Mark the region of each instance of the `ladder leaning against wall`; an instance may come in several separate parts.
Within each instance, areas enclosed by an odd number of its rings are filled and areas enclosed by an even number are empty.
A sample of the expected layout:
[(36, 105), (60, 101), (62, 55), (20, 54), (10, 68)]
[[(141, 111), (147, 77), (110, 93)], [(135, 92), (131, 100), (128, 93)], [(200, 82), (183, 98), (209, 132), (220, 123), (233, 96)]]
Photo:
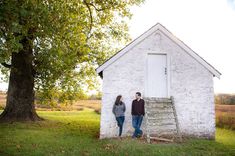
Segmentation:
[(171, 142), (176, 141), (181, 142), (182, 140), (181, 133), (180, 133), (178, 120), (174, 103), (174, 98), (172, 97), (170, 98), (145, 98), (146, 119), (146, 123), (147, 141), (149, 143), (153, 140), (157, 140)]

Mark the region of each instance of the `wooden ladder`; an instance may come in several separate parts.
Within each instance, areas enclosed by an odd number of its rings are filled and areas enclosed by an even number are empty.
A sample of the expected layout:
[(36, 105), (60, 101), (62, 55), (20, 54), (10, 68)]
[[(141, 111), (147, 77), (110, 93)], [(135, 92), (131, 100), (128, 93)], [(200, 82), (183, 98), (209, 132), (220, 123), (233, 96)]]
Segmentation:
[(145, 98), (146, 119), (146, 123), (147, 141), (149, 143), (153, 140), (157, 140), (171, 142), (176, 141), (180, 142), (182, 141), (182, 137), (179, 129), (179, 125), (175, 107), (174, 103), (174, 99), (172, 96), (169, 100), (169, 98)]

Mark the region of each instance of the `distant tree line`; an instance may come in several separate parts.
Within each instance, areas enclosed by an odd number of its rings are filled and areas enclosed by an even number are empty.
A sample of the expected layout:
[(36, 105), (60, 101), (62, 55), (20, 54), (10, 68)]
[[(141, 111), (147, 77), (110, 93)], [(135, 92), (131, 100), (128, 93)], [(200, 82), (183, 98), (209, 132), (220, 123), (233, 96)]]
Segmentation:
[(227, 105), (235, 105), (235, 94), (216, 94), (215, 97), (215, 102), (216, 104)]

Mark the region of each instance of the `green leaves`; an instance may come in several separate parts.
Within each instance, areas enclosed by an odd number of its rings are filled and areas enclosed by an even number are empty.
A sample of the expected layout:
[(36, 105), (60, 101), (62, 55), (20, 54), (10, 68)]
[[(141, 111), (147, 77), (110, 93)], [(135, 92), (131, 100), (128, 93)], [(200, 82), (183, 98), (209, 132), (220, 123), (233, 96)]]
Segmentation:
[[(35, 71), (35, 89), (39, 92), (44, 92), (50, 95), (48, 91), (55, 90), (62, 92), (72, 93), (79, 92), (85, 88), (94, 88), (96, 83), (96, 74), (94, 69), (101, 64), (122, 45), (129, 40), (127, 21), (131, 16), (129, 7), (133, 5), (139, 5), (143, 0), (71, 0), (67, 1), (61, 0), (23, 0), (19, 1), (13, 0), (0, 1), (0, 63), (10, 61), (12, 53), (17, 52), (23, 49), (31, 48), (34, 58), (32, 63)], [(31, 41), (32, 45), (25, 47), (21, 44), (23, 37)], [(68, 98), (71, 96), (63, 96)]]

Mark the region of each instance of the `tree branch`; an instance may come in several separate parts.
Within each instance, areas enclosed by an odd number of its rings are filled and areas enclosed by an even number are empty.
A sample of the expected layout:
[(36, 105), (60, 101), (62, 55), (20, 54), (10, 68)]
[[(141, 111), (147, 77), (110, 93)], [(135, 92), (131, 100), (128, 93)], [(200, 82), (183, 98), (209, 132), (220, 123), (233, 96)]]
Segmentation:
[(103, 11), (107, 9), (110, 9), (112, 7), (108, 8), (97, 8), (93, 3), (89, 3), (89, 5), (90, 5), (97, 11)]
[(88, 34), (90, 34), (92, 29), (93, 22), (92, 11), (89, 5), (86, 1), (86, 0), (83, 1), (84, 3), (87, 7), (89, 12), (90, 18), (90, 29)]
[(7, 68), (11, 68), (11, 65), (8, 64), (4, 62), (5, 63), (1, 63), (1, 65)]

